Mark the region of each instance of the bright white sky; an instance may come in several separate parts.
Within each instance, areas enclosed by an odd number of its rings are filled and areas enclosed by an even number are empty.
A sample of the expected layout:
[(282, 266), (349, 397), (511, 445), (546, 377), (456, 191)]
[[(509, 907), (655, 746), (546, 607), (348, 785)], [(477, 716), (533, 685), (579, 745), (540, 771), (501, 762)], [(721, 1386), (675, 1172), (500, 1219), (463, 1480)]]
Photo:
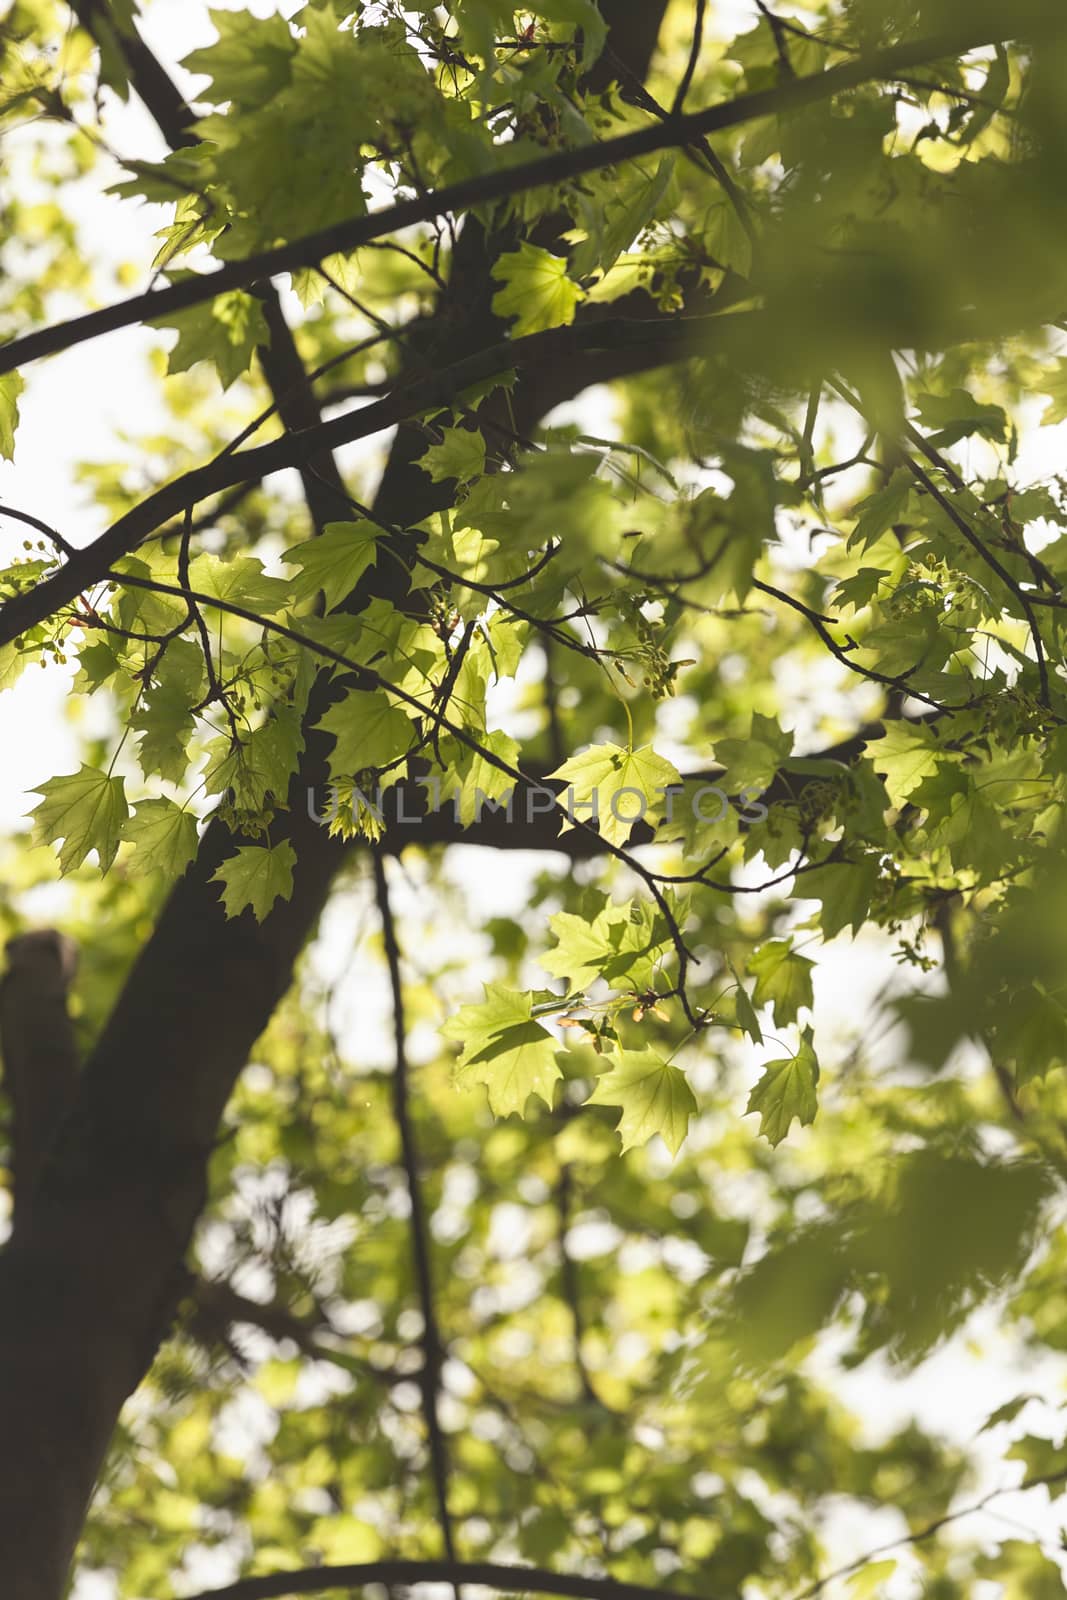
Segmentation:
[[(142, 430), (167, 421), (147, 372), (146, 354), (164, 335), (126, 329), (29, 370), (15, 464), (0, 463), (0, 498), (36, 513), (80, 545), (101, 530), (101, 518), (87, 506), (72, 476), (76, 461), (120, 456), (123, 426)], [(1047, 1359), (1038, 1370), (1022, 1370), (1017, 1352), (998, 1331), (994, 1314), (988, 1313), (918, 1373), (903, 1380), (875, 1361), (836, 1382), (839, 1394), (862, 1415), (872, 1436), (891, 1431), (912, 1413), (962, 1442), (973, 1438), (992, 1409), (1023, 1390), (1047, 1394), (1051, 1407), (1030, 1406), (1025, 1419), (1030, 1428), (1057, 1434), (1054, 1411), (1067, 1387), (1067, 1361)], [(33, 783), (52, 774), (76, 769), (79, 732), (65, 715), (70, 670), (29, 670), (15, 690), (0, 696), (0, 746), (8, 755), (0, 770), (0, 829), (10, 830), (33, 804)], [(101, 298), (112, 298), (103, 270), (121, 261), (138, 264), (146, 283), (160, 214), (101, 196), (107, 177), (70, 187), (66, 201), (83, 222), (83, 246), (101, 266)], [(887, 973), (885, 947), (878, 939), (862, 936), (853, 944), (839, 940), (816, 974), (816, 1021), (822, 1037), (848, 1036), (859, 1018), (868, 1018)], [(317, 950), (323, 976), (341, 980), (336, 1021), (343, 1036), (353, 1029), (356, 1012), (366, 1041), (368, 1011), (383, 1014), (387, 996), (379, 972), (351, 959), (359, 910), (346, 895), (328, 913)], [(488, 864), (480, 851), (454, 851), (454, 871), (479, 911), (518, 916), (527, 902), (527, 884), (538, 862), (515, 856)], [(202, 0), (151, 0), (143, 28), (149, 43), (172, 69), (179, 58), (215, 36)], [(969, 1533), (980, 1527), (992, 1540), (1020, 1535), (1020, 1522), (1056, 1554), (1066, 1520), (1041, 1491), (1007, 1497), (963, 1527)], [(850, 1512), (835, 1518), (829, 1534), (842, 1561), (904, 1531), (895, 1512), (858, 1517)], [(112, 107), (109, 136), (114, 147), (148, 157), (162, 153), (158, 135), (138, 105)], [(1067, 428), (1040, 430), (1035, 426), (1024, 434), (1019, 470), (1023, 480), (1053, 473), (1062, 460)], [(751, 0), (712, 0), (709, 36), (727, 38), (754, 24), (758, 13)], [(1004, 1441), (1000, 1429), (978, 1443), (982, 1458), (990, 1463), (986, 1488), (1009, 1480), (996, 1465)], [(63, 897), (61, 886), (36, 891), (27, 908), (40, 919), (60, 914)], [(884, 1590), (890, 1600), (905, 1600), (917, 1592), (906, 1552), (897, 1575)], [(231, 0), (215, 0), (216, 9), (293, 13), (299, 0), (277, 5), (265, 0), (243, 7)], [(110, 1586), (91, 1580), (78, 1588), (75, 1600), (108, 1600)], [(417, 887), (405, 873), (397, 884), (398, 909), (415, 906)], [(228, 1571), (208, 1567), (190, 1574), (191, 1586), (226, 1581)], [(106, 727), (106, 711), (89, 704), (81, 728)], [(22, 534), (0, 533), (0, 557), (21, 544)], [(847, 1591), (838, 1584), (827, 1590), (828, 1600)], [(455, 954), (455, 929), (449, 929), (449, 945)], [(471, 940), (472, 959), (481, 947)]]

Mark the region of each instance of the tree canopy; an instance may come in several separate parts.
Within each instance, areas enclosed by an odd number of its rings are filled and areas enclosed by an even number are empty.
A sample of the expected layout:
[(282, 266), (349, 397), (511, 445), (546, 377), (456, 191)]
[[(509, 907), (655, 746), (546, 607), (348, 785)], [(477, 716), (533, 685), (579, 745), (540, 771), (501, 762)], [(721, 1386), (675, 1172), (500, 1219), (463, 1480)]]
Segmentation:
[[(31, 821), (4, 839), (3, 1107), (11, 1229), (0, 1259), (0, 1563), (12, 1600), (101, 1594), (163, 1600), (219, 1586), (228, 1600), (440, 1584), (601, 1600), (786, 1600), (1064, 1595), (1057, 1552), (1028, 1526), (964, 1519), (1019, 1483), (1055, 1498), (1067, 1485), (1067, 1452), (1033, 1392), (1067, 1348), (1067, 920), (1067, 483), (1038, 437), (1067, 418), (1067, 18), (1023, 0), (813, 0), (799, 11), (676, 0), (311, 0), (286, 14), (212, 10), (215, 42), (165, 63), (134, 0), (15, 0), (1, 20), (4, 256), (0, 292), (0, 688), (11, 705), (44, 668), (82, 730), (73, 771), (37, 771), (31, 741), (6, 755), (33, 788)], [(151, 375), (167, 427), (129, 415), (111, 460), (76, 461), (86, 515), (53, 528), (18, 469), (19, 405), (41, 362), (89, 345), (106, 388), (114, 335), (153, 329)], [(1020, 1383), (971, 1449), (919, 1415), (872, 1428), (849, 1401), (851, 1373), (912, 1374), (981, 1327), (1006, 1340)], [(76, 188), (106, 217), (151, 214), (157, 253), (102, 275)], [(142, 149), (115, 141), (120, 102), (144, 105)], [(879, 975), (876, 1003), (847, 999), (858, 959)], [(41, 884), (59, 931), (40, 931)]]

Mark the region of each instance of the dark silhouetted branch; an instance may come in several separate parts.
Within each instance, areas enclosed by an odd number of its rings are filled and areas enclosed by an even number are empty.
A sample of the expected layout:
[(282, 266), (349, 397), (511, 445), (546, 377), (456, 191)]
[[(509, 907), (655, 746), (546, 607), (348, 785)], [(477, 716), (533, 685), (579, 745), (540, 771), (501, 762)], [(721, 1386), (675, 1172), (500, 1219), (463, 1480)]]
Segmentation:
[(123, 327), (172, 315), (229, 290), (243, 288), (275, 275), (317, 265), (330, 254), (348, 253), (398, 230), (571, 179), (664, 149), (685, 146), (706, 135), (803, 108), (874, 81), (893, 78), (907, 69), (1011, 39), (1043, 34), (1062, 28), (1062, 17), (1042, 10), (1014, 9), (1008, 17), (995, 21), (988, 16), (922, 39), (906, 41), (837, 66), (689, 114), (675, 116), (607, 141), (593, 142), (452, 184), (377, 212), (349, 219), (250, 257), (34, 332), (0, 347), (0, 374)]

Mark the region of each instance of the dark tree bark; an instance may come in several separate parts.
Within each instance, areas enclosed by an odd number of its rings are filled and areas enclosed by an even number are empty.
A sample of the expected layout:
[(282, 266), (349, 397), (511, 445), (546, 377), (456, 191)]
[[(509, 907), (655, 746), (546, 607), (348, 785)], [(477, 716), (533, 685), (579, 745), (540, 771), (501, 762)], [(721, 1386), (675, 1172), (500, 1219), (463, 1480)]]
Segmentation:
[(20, 1224), (30, 1213), (33, 1192), (48, 1146), (73, 1096), (79, 1065), (78, 1052), (68, 1008), (68, 991), (76, 969), (77, 952), (73, 942), (57, 930), (43, 929), (12, 938), (6, 948), (8, 967), (0, 986), (0, 1046), (3, 1058), (3, 1081), (12, 1110), (11, 1138), (15, 1214)]

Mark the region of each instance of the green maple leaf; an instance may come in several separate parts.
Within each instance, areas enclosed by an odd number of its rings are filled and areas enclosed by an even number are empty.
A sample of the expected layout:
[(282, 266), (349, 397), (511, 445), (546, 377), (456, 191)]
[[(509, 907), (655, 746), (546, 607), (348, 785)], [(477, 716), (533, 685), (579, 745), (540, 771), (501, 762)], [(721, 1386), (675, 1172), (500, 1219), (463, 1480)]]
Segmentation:
[(289, 779), (296, 769), (299, 758), (305, 747), (304, 733), (301, 715), (296, 706), (276, 702), (264, 722), (253, 732), (250, 743), (268, 776), (268, 786), (279, 797), (286, 793)]
[(327, 524), (322, 534), (288, 549), (282, 557), (286, 562), (300, 566), (302, 570), (291, 584), (296, 601), (313, 599), (321, 590), (327, 612), (331, 610), (349, 595), (368, 568), (376, 562), (377, 551), (376, 544), (384, 530), (366, 521)]
[(209, 10), (209, 17), (219, 36), (214, 44), (192, 51), (181, 63), (189, 72), (208, 75), (212, 81), (212, 93), (200, 91), (198, 98), (253, 107), (265, 104), (288, 85), (291, 75), (292, 58), (298, 48), (282, 15), (258, 18), (241, 11)]
[(549, 926), (558, 941), (556, 947), (538, 958), (541, 966), (554, 977), (566, 979), (576, 988), (583, 989), (603, 973), (604, 967), (617, 958), (617, 949), (612, 940), (621, 935), (625, 914), (621, 908), (608, 907), (591, 922), (580, 916), (562, 912), (550, 917)]
[(483, 621), (481, 629), (492, 665), (493, 675), (497, 682), (504, 678), (513, 678), (517, 672), (530, 636), (531, 628), (524, 622), (498, 611)]
[(986, 878), (996, 877), (1005, 865), (1011, 850), (1010, 837), (1003, 831), (998, 810), (969, 776), (957, 768), (945, 763), (913, 793), (913, 803), (929, 811), (928, 832), (930, 844), (936, 847), (948, 845), (955, 869), (970, 868)]
[(800, 1047), (796, 1055), (768, 1062), (759, 1081), (751, 1090), (745, 1114), (760, 1113), (760, 1131), (774, 1147), (786, 1137), (794, 1117), (805, 1125), (813, 1123), (817, 1109), (817, 1086), (819, 1078), (819, 1065), (813, 1048), (812, 1029), (806, 1028), (802, 1034)]
[(721, 267), (734, 269), (740, 276), (748, 276), (752, 263), (752, 241), (741, 220), (736, 206), (730, 201), (725, 200), (709, 206), (704, 225), (704, 243), (709, 254)]
[(551, 1109), (555, 1082), (563, 1076), (556, 1061), (556, 1040), (531, 1016), (536, 995), (513, 990), (499, 983), (486, 983), (484, 1004), (465, 1006), (440, 1029), (444, 1038), (462, 1043), (463, 1049), (456, 1068), (456, 1082), (461, 1088), (480, 1083), (487, 1087), (490, 1107), (495, 1115), (523, 1114), (530, 1095), (538, 1096)]
[(522, 242), (518, 251), (502, 254), (492, 268), (493, 276), (506, 285), (493, 297), (492, 308), (497, 316), (517, 318), (510, 332), (516, 337), (572, 323), (578, 303), (584, 298), (584, 291), (567, 277), (567, 261), (537, 247)]
[(998, 1020), (998, 1043), (1009, 1059), (1015, 1063), (1016, 1084), (1022, 1085), (1041, 1078), (1067, 1062), (1067, 1011), (1038, 981), (1013, 994), (1011, 1004), (1003, 1018)]
[(736, 793), (743, 789), (766, 789), (793, 749), (793, 735), (780, 728), (775, 718), (753, 713), (748, 738), (718, 740), (714, 746), (716, 759), (726, 768), (725, 776), (729, 792)]
[(189, 696), (178, 686), (162, 685), (153, 689), (149, 698), (132, 716), (131, 725), (139, 734), (138, 759), (145, 776), (159, 775), (168, 781), (181, 782), (188, 765), (188, 741), (194, 729)]
[(203, 783), (207, 793), (221, 793), (233, 788), (234, 802), (240, 809), (255, 811), (262, 809), (268, 793), (282, 799), (287, 793), (290, 779), (304, 745), (300, 716), (293, 707), (277, 704), (265, 721), (240, 744), (234, 745), (227, 733), (208, 743), (205, 752), (209, 767)]
[(809, 959), (795, 953), (787, 940), (773, 940), (766, 943), (749, 957), (748, 965), (756, 980), (753, 997), (756, 1007), (772, 1003), (776, 1021), (781, 1024), (793, 1022), (801, 1006), (811, 1007), (813, 1003), (812, 972), (813, 964)]
[(859, 515), (854, 529), (848, 541), (848, 549), (857, 546), (866, 549), (891, 527), (904, 519), (913, 480), (907, 469), (899, 468), (884, 487), (862, 500), (856, 508)]
[(296, 863), (296, 854), (290, 842), (286, 840), (275, 846), (243, 846), (222, 864), (211, 880), (223, 884), (222, 896), (226, 917), (231, 918), (250, 906), (257, 920), (263, 921), (278, 898), (289, 899), (293, 889), (293, 869)]
[(445, 427), (442, 442), (431, 447), (418, 461), (419, 468), (428, 474), (434, 484), (454, 479), (462, 484), (470, 481), (484, 473), (486, 451), (485, 440), (477, 430)]
[(165, 321), (153, 325), (176, 328), (180, 338), (168, 355), (167, 374), (185, 372), (200, 361), (209, 361), (215, 366), (223, 391), (249, 368), (257, 346), (269, 343), (269, 333), (261, 305), (255, 297), (240, 290), (232, 290), (216, 296), (213, 300), (170, 315)]
[(651, 908), (642, 905), (635, 919), (629, 907), (609, 905), (592, 920), (564, 912), (553, 915), (549, 924), (559, 943), (539, 958), (540, 965), (554, 977), (567, 979), (575, 989), (584, 989), (599, 976), (617, 989), (622, 987), (643, 990), (651, 986), (657, 964), (672, 946), (663, 926), (656, 929)]
[(735, 980), (734, 1001), (737, 1026), (755, 1043), (763, 1043), (763, 1036), (756, 1012), (751, 999), (745, 989), (731, 960), (728, 967)]
[(979, 1430), (980, 1435), (1001, 1424), (1014, 1421), (1022, 1410), (1031, 1402), (1039, 1401), (1041, 1397), (1035, 1393), (1025, 1392), (1016, 1396), (991, 1412)]
[(0, 692), (12, 688), (19, 679), (32, 657), (29, 651), (16, 649), (13, 643), (0, 648)]
[[(649, 745), (629, 751), (612, 743), (593, 745), (549, 775), (567, 783), (569, 792), (561, 797), (562, 804), (571, 805), (577, 820), (598, 820), (601, 836), (615, 845), (625, 844), (635, 820), (639, 820), (643, 801), (645, 821), (653, 818), (664, 806), (663, 796), (657, 791), (682, 784), (680, 775), (672, 763), (660, 756)], [(566, 831), (575, 824), (566, 816), (561, 831)]]
[(24, 388), (24, 381), (16, 371), (0, 376), (0, 456), (11, 461), (14, 456), (15, 433), (19, 420), (18, 400)]
[(128, 811), (124, 790), (124, 780), (83, 764), (78, 774), (55, 777), (40, 785), (37, 791), (44, 797), (31, 813), (38, 839), (47, 844), (63, 839), (59, 854), (61, 872), (67, 873), (82, 863), (91, 850), (97, 850), (102, 872), (106, 872), (114, 860)]
[(1067, 1448), (1062, 1444), (1056, 1445), (1052, 1440), (1034, 1435), (1026, 1435), (1015, 1442), (1007, 1453), (1007, 1459), (1020, 1461), (1025, 1465), (1024, 1481), (1047, 1479), (1059, 1480), (1049, 1484), (1049, 1499), (1055, 1499), (1067, 1493)]
[(1005, 411), (999, 406), (980, 403), (964, 389), (956, 387), (945, 397), (927, 392), (917, 395), (916, 402), (922, 422), (927, 427), (938, 431), (934, 443), (943, 448), (974, 433), (992, 440), (1004, 439), (1007, 427)]
[[(186, 608), (184, 601), (178, 596), (151, 593), (139, 588), (120, 588), (112, 609), (114, 621), (125, 629), (153, 632), (161, 634), (184, 623)], [(146, 562), (128, 555), (115, 564), (114, 571), (120, 576), (128, 573), (136, 579), (150, 581), (159, 575)], [(167, 652), (161, 665), (167, 666)]]
[[(492, 816), (492, 805), (505, 809), (515, 788), (515, 780), (488, 760), (481, 750), (475, 751), (451, 738), (442, 743), (442, 757), (451, 775), (459, 779), (458, 791), (450, 789), (446, 778), (444, 789), (445, 800), (451, 799), (454, 792), (458, 795), (459, 819), (465, 825), (471, 825), (478, 817), (479, 812)], [(496, 756), (514, 768), (518, 762), (521, 750), (519, 743), (500, 729), (477, 735), (483, 751)]]
[[(78, 650), (79, 671), (74, 681), (73, 689), (75, 694), (91, 694), (115, 675), (121, 665), (119, 657), (111, 643), (105, 640), (99, 640), (92, 644), (85, 645)], [(7, 647), (0, 653), (0, 689), (10, 686), (17, 674), (6, 683), (4, 668), (7, 664), (5, 653)]]
[(321, 719), (316, 726), (336, 736), (336, 744), (329, 761), (331, 776), (353, 778), (365, 769), (386, 767), (404, 754), (413, 742), (414, 732), (410, 719), (390, 702), (383, 692), (351, 691)]
[(622, 1113), (618, 1125), (623, 1151), (646, 1143), (657, 1134), (661, 1136), (672, 1155), (676, 1155), (687, 1133), (690, 1117), (697, 1108), (695, 1098), (682, 1071), (648, 1049), (637, 1051), (618, 1050), (612, 1057), (610, 1069), (598, 1079), (593, 1093), (586, 1103), (621, 1107)]
[(883, 736), (868, 746), (867, 754), (876, 772), (883, 776), (886, 790), (893, 805), (899, 807), (923, 782), (937, 771), (941, 748), (933, 732), (923, 725), (894, 722), (888, 726)]
[(825, 937), (830, 940), (846, 926), (856, 935), (866, 920), (879, 875), (879, 856), (870, 853), (855, 861), (840, 861), (828, 863), (803, 876), (798, 882), (798, 894), (805, 898), (811, 897), (822, 901), (820, 923)]
[(197, 850), (198, 836), (195, 817), (166, 797), (157, 797), (140, 802), (123, 826), (122, 837), (145, 852), (145, 862), (154, 871), (158, 869), (169, 880), (178, 879)]
[(239, 557), (232, 560), (224, 560), (212, 554), (201, 554), (191, 563), (189, 571), (190, 587), (196, 591), (263, 616), (275, 615), (286, 606), (290, 598), (290, 584), (266, 575), (261, 562), (253, 557)]
[(833, 593), (834, 604), (838, 606), (847, 606), (854, 610), (859, 610), (868, 605), (875, 597), (883, 579), (890, 577), (892, 573), (887, 569), (876, 567), (861, 567), (856, 573), (840, 581)]

